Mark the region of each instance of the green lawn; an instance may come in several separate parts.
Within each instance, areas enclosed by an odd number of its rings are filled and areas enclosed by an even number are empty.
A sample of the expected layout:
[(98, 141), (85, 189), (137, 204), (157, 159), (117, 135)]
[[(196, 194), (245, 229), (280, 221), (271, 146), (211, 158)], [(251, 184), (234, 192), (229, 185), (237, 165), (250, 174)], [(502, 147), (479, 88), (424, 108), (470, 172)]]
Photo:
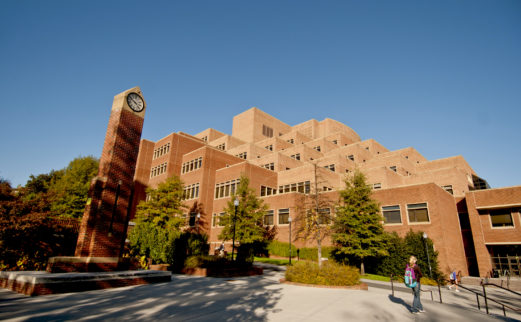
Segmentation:
[(287, 259), (273, 259), (262, 257), (256, 257), (255, 256), (254, 261), (257, 262), (272, 264), (277, 265), (286, 266), (289, 264), (289, 260)]
[(372, 274), (366, 274), (359, 276), (363, 279), (367, 279), (371, 280), (384, 281), (388, 282), (390, 281), (390, 277), (388, 276), (383, 276)]

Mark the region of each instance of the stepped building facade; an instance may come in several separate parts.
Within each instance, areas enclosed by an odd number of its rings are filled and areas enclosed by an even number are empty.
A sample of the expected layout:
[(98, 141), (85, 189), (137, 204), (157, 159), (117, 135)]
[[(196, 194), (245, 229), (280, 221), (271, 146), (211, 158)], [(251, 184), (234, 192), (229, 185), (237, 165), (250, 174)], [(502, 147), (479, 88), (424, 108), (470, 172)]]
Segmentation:
[[(473, 170), (463, 157), (458, 156), (435, 160), (428, 160), (412, 147), (391, 151), (372, 139), (363, 140), (353, 129), (333, 119), (313, 120), (291, 126), (254, 107), (234, 117), (231, 136), (210, 128), (197, 134), (173, 133), (157, 141), (141, 140), (135, 176), (135, 193), (132, 214), (139, 201), (146, 199), (145, 187), (154, 187), (175, 174), (184, 182), (187, 205), (202, 204), (204, 211), (187, 215), (187, 225), (196, 225), (207, 232), (212, 248), (221, 244), (218, 236), (222, 228), (219, 224), (219, 218), (243, 174), (250, 178), (250, 186), (270, 207), (264, 219), (265, 225), (277, 225), (278, 231), (277, 240), (289, 241), (289, 218), (295, 218), (301, 196), (311, 191), (315, 185), (332, 200), (338, 200), (338, 190), (343, 188), (346, 175), (358, 168), (364, 173), (373, 190), (373, 196), (380, 204), (385, 230), (404, 236), (409, 230), (426, 232), (439, 254), (440, 268), (446, 272), (455, 269), (466, 275), (483, 276), (507, 269), (519, 276), (521, 248), (521, 186), (493, 189)], [(315, 246), (309, 241), (295, 240), (296, 246)], [(335, 209), (326, 209), (333, 214)]]

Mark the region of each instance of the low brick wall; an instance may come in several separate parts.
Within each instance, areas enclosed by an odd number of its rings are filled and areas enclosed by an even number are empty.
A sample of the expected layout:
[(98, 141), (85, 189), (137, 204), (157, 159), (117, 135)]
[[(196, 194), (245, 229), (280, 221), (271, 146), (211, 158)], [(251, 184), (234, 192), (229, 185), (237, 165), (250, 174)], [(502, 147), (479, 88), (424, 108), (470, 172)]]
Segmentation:
[(171, 273), (158, 271), (124, 271), (122, 272), (98, 273), (61, 273), (51, 274), (44, 272), (0, 272), (0, 286), (22, 294), (33, 296), (50, 294), (74, 292), (129, 286), (134, 285), (167, 282), (171, 281)]

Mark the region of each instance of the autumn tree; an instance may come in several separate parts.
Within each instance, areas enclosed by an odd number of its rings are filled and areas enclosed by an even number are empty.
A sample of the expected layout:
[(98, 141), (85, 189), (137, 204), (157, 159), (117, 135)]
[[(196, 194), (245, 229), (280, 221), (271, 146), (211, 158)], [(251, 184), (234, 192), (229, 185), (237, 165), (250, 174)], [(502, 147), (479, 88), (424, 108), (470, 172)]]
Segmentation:
[(353, 175), (345, 179), (345, 188), (339, 191), (340, 196), (333, 228), (332, 241), (337, 247), (336, 254), (341, 256), (354, 257), (360, 261), (361, 273), (365, 275), (364, 260), (369, 257), (387, 256), (386, 244), (388, 239), (384, 232), (379, 206), (377, 202), (371, 198), (371, 189), (366, 183), (366, 179), (362, 172), (356, 170)]
[[(239, 243), (237, 254), (237, 262), (244, 263), (253, 263), (254, 251), (258, 244), (266, 242), (269, 238), (273, 238), (273, 234), (269, 227), (263, 225), (263, 219), (268, 209), (268, 205), (264, 203), (263, 199), (258, 198), (254, 190), (249, 187), (249, 178), (242, 174), (236, 191), (232, 191), (232, 195), (226, 206), (221, 222), (225, 224), (218, 238), (224, 240), (232, 240), (235, 227), (235, 244)], [(235, 213), (234, 201), (237, 197), (239, 204)]]
[(297, 197), (297, 202), (295, 223), (296, 229), (295, 239), (310, 240), (316, 242), (318, 255), (318, 263), (321, 267), (322, 259), (322, 241), (331, 234), (331, 225), (333, 218), (334, 202), (326, 192), (330, 189), (324, 185), (326, 181), (321, 176), (321, 171), (329, 171), (329, 170), (318, 168), (316, 164), (313, 164), (314, 181), (310, 183), (309, 192), (307, 186), (304, 187), (304, 193)]

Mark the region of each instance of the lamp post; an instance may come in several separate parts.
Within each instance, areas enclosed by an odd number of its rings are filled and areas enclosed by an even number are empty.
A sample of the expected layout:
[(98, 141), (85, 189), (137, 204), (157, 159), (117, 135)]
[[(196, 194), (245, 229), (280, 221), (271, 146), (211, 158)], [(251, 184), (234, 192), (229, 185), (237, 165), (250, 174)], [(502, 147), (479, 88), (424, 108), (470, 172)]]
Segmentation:
[(196, 220), (196, 226), (197, 234), (199, 234), (199, 222), (201, 215), (200, 213), (197, 213)]
[(292, 250), (291, 237), (291, 227), (292, 219), (289, 215), (288, 219), (289, 227), (289, 265), (291, 265)]
[(423, 235), (424, 242), (426, 250), (427, 257), (428, 261), (429, 269), (429, 277), (432, 278), (432, 271), (430, 261), (429, 253), (427, 245), (427, 233), (424, 232)]
[(232, 248), (232, 262), (234, 259), (235, 239), (236, 220), (237, 211), (239, 204), (239, 200), (236, 196), (236, 200), (235, 198), (234, 203), (235, 208), (233, 220), (233, 231)]

